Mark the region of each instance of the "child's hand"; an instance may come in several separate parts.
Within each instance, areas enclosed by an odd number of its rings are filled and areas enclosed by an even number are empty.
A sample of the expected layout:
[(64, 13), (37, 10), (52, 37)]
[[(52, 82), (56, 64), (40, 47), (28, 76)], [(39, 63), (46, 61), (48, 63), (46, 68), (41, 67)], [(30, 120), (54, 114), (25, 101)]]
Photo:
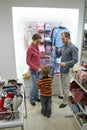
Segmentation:
[(38, 68), (38, 72), (41, 72), (41, 68)]

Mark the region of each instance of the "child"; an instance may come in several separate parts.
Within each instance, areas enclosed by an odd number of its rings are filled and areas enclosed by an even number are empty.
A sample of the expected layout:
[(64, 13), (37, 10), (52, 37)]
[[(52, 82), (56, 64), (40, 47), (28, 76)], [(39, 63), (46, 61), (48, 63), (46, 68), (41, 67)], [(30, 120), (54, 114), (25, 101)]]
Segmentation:
[(43, 66), (41, 70), (42, 78), (39, 79), (37, 85), (40, 90), (41, 105), (42, 106), (41, 111), (41, 112), (43, 115), (48, 117), (48, 119), (51, 115), (51, 111), (52, 101), (52, 86), (51, 88), (52, 81), (52, 77), (49, 76), (50, 70), (48, 66)]

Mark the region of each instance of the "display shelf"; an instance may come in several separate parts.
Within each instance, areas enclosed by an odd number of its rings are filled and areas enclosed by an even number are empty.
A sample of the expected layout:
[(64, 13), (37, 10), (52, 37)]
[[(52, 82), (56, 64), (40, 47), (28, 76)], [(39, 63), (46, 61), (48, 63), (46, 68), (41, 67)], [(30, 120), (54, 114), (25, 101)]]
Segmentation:
[[(8, 120), (0, 120), (0, 129), (9, 128), (17, 127), (21, 127), (21, 130), (24, 130), (24, 117), (28, 117), (26, 116), (27, 114), (26, 106), (25, 95), (25, 91), (24, 90), (25, 86), (23, 85), (21, 85), (21, 90), (20, 90), (23, 97), (21, 105), (18, 107), (18, 111), (16, 112), (19, 112), (19, 118), (18, 119)], [(9, 112), (13, 112), (15, 111), (11, 111)]]
[(73, 81), (75, 81), (80, 87), (81, 89), (82, 87), (83, 91), (87, 93), (87, 90), (75, 79), (73, 74), (71, 74), (72, 80)]
[(72, 112), (74, 117), (81, 130), (83, 130), (83, 129), (76, 117), (76, 116), (73, 112), (72, 110)]
[(87, 123), (84, 122), (83, 124), (83, 120), (80, 118), (78, 118), (78, 116), (83, 114), (81, 111), (81, 113), (77, 113), (75, 118), (76, 120), (76, 121), (81, 129), (82, 130), (86, 130), (87, 128)]
[(76, 121), (81, 130), (87, 130), (87, 123), (80, 124), (82, 123), (78, 120), (77, 115), (80, 114), (84, 114), (81, 112), (74, 114), (74, 113), (71, 109), (72, 113), (72, 114)]
[(20, 127), (21, 127), (21, 130), (24, 130), (24, 126), (23, 123), (24, 125), (23, 121), (24, 123), (23, 117), (24, 119), (23, 115), (24, 114), (20, 112), (19, 115), (19, 119), (9, 120), (11, 121), (4, 121), (6, 120), (2, 121), (1, 119), (0, 124), (0, 129), (7, 128)]
[(78, 102), (78, 105), (83, 112), (83, 113), (87, 115), (87, 107), (86, 105), (84, 110), (83, 108)]
[[(75, 118), (75, 119), (81, 130), (87, 130), (87, 123), (85, 122), (86, 123), (82, 122), (82, 121), (81, 117), (78, 115), (82, 114), (87, 115), (87, 107), (86, 105), (84, 110), (80, 103), (77, 103), (82, 112), (80, 113), (78, 113), (74, 114), (72, 110), (73, 115)], [(74, 74), (76, 73), (72, 74), (71, 75), (72, 79), (71, 82), (74, 81), (78, 84), (81, 89), (87, 94), (87, 90), (74, 78)], [(75, 97), (73, 95), (72, 92), (71, 93), (73, 98)], [(78, 95), (77, 94), (77, 96), (78, 96)]]
[(80, 87), (81, 89), (82, 87), (83, 91), (85, 91), (87, 94), (87, 90), (75, 79), (74, 80)]

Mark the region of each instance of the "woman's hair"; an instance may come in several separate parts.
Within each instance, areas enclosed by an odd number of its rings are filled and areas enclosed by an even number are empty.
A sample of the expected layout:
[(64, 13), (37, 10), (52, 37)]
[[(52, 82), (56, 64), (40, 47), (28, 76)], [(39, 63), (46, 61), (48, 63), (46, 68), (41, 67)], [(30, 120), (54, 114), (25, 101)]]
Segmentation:
[(39, 34), (35, 34), (32, 36), (32, 40), (37, 40), (42, 38)]
[(44, 76), (48, 76), (50, 72), (50, 70), (49, 66), (43, 66), (41, 70), (41, 74)]

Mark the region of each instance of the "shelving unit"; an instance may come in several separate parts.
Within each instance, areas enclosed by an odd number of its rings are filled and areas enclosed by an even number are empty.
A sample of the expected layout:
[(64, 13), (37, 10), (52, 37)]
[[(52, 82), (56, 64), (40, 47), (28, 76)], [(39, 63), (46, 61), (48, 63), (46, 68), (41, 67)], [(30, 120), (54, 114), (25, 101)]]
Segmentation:
[[(87, 123), (84, 122), (84, 124), (82, 118), (80, 118), (81, 115), (85, 115), (83, 116), (87, 115), (87, 106), (85, 106), (85, 109), (82, 107), (80, 103), (77, 103), (79, 108), (79, 109), (82, 111), (75, 114), (74, 113), (72, 110), (73, 115), (75, 118), (75, 119), (79, 126), (81, 130), (87, 130)], [(75, 81), (83, 91), (87, 94), (87, 90), (75, 79), (72, 75), (72, 81)], [(73, 93), (72, 96), (74, 99)], [(77, 96), (78, 96), (78, 95), (77, 94)]]
[(73, 79), (80, 87), (81, 89), (82, 87), (83, 91), (87, 93), (87, 91), (77, 80), (73, 78)]
[(72, 112), (75, 119), (81, 130), (85, 130), (83, 129), (82, 128), (76, 117), (76, 115)]
[[(85, 124), (81, 125), (76, 116), (73, 114), (77, 123), (79, 126), (81, 130), (86, 130), (87, 128), (87, 124), (83, 123)], [(81, 114), (81, 113), (80, 112), (80, 114)]]
[[(25, 89), (24, 91), (25, 86), (23, 85), (21, 85), (21, 89), (20, 90), (23, 97), (21, 105), (18, 107), (19, 114), (19, 118), (18, 119), (8, 120), (10, 121), (6, 120), (0, 120), (0, 129), (5, 129), (3, 128), (7, 129), (6, 128), (21, 127), (21, 130), (24, 130), (24, 117), (27, 117), (26, 102), (25, 99)], [(15, 111), (11, 111), (9, 112), (13, 112)]]
[(87, 105), (85, 109), (85, 111), (82, 106), (78, 103), (78, 105), (83, 112), (83, 113), (87, 115)]

